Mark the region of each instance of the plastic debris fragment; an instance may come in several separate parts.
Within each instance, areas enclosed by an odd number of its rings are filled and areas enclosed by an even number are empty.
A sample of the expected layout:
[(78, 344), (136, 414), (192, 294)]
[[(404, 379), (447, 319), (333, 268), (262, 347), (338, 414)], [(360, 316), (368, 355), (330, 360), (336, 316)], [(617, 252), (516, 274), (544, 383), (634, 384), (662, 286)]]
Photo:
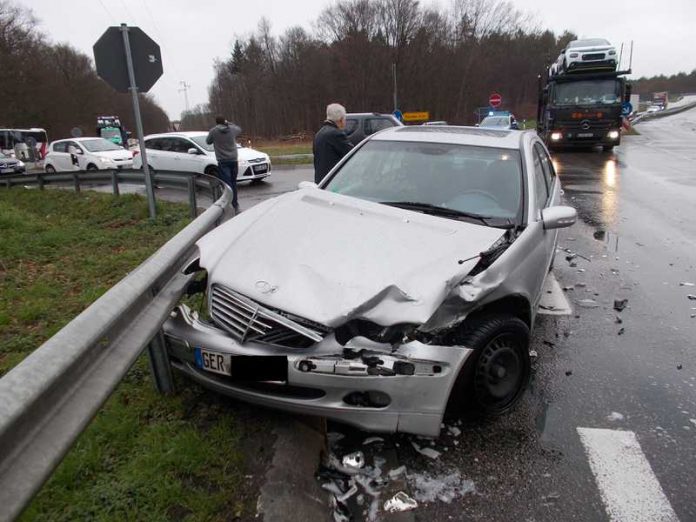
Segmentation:
[(382, 437), (374, 436), (373, 437), (369, 437), (365, 439), (362, 443), (364, 445), (368, 445), (377, 442), (384, 442), (384, 440)]
[(403, 465), (401, 466), (396, 468), (388, 472), (388, 477), (392, 480), (394, 480), (406, 472), (406, 467), (407, 466)]
[(417, 444), (415, 442), (411, 442), (412, 445), (417, 452), (434, 460), (439, 458), (441, 453), (433, 448), (427, 447), (421, 447)]
[(358, 488), (356, 484), (353, 484), (351, 488), (350, 488), (344, 493), (340, 496), (336, 497), (338, 501), (343, 503), (344, 502), (350, 498), (358, 492)]
[(342, 461), (343, 466), (349, 468), (357, 470), (363, 468), (365, 464), (365, 458), (363, 452), (357, 451), (343, 456)]
[(614, 308), (615, 310), (620, 312), (624, 310), (628, 302), (628, 299), (618, 299), (614, 301)]
[(577, 301), (577, 304), (582, 307), (587, 308), (595, 308), (599, 307), (599, 303), (593, 299), (582, 299)]
[(405, 492), (400, 491), (385, 502), (384, 507), (385, 511), (392, 512), (390, 513), (407, 511), (415, 509), (418, 507), (417, 501), (408, 496)]
[(690, 294), (686, 297), (690, 300), (696, 300), (696, 295)]
[(691, 287), (695, 286), (695, 283), (689, 282), (681, 282), (680, 281), (679, 286), (686, 287)]
[(618, 412), (612, 412), (607, 416), (607, 420), (612, 421), (623, 421), (625, 417), (624, 416), (624, 415)]

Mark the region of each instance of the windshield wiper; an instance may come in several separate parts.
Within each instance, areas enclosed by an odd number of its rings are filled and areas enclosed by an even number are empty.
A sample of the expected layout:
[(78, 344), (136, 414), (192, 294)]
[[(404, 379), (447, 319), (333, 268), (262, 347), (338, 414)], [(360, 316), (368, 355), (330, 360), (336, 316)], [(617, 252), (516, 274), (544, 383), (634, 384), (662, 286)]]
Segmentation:
[(429, 214), (434, 215), (452, 218), (460, 218), (476, 220), (487, 226), (491, 226), (501, 228), (514, 228), (514, 223), (508, 218), (502, 218), (490, 216), (484, 216), (479, 214), (448, 208), (426, 203), (403, 201), (382, 201), (381, 204), (387, 205), (410, 210), (418, 211)]

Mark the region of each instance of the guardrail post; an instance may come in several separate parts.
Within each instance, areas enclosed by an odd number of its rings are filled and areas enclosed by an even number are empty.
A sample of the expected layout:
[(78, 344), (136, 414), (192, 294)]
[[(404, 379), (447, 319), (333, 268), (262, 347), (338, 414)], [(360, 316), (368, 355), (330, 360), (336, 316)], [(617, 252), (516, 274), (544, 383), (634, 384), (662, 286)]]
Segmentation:
[(152, 375), (156, 389), (161, 393), (166, 394), (174, 393), (174, 382), (170, 363), (166, 352), (166, 348), (163, 334), (161, 329), (150, 342), (148, 349), (148, 356)]
[(37, 173), (36, 175), (38, 183), (39, 189), (42, 190), (44, 189), (44, 183), (43, 174), (41, 173)]
[(187, 182), (189, 194), (190, 215), (193, 220), (197, 217), (197, 201), (196, 194), (195, 175), (192, 175), (187, 178)]
[(118, 172), (114, 170), (112, 171), (111, 172), (111, 176), (113, 195), (118, 196), (120, 195), (120, 193), (118, 181)]
[(75, 192), (80, 193), (80, 183), (78, 173), (73, 173), (74, 187)]

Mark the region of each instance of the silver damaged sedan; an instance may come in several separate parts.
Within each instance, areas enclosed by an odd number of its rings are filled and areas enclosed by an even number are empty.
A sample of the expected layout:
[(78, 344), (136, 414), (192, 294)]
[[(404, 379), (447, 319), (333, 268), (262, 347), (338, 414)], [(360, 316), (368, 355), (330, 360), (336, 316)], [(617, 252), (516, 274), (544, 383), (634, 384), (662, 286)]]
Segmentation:
[(560, 183), (545, 147), (535, 133), (449, 126), (387, 128), (363, 141), (317, 185), (303, 181), (299, 190), (262, 202), (209, 233), (198, 242), (199, 255), (185, 270), (193, 275), (186, 300), (193, 306), (179, 305), (164, 327), (171, 364), (208, 388), (253, 403), (299, 413), (324, 416), (368, 430), (437, 436), (445, 411), (492, 416), (508, 412), (522, 396), (530, 377), (529, 340), (544, 283), (553, 261), (558, 229), (575, 223), (575, 209), (559, 205)]

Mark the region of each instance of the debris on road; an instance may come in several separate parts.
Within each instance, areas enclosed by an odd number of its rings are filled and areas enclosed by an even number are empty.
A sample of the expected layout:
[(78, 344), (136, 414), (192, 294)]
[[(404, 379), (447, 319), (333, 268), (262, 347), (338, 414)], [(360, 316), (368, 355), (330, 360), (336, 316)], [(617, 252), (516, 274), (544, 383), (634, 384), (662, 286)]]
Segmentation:
[(438, 500), (446, 503), (450, 503), (455, 499), (463, 496), (476, 490), (473, 482), (469, 480), (463, 479), (459, 471), (455, 470), (446, 474), (440, 475), (431, 475), (427, 473), (418, 473), (408, 474), (407, 478), (415, 499), (419, 502), (428, 503)]
[(616, 324), (622, 324), (623, 322), (622, 318), (618, 316), (616, 316), (615, 321)]
[(555, 346), (555, 343), (551, 341), (545, 340), (542, 341), (543, 344), (552, 348), (556, 347)]
[(625, 328), (623, 327), (618, 331), (617, 335), (623, 335), (625, 332)]
[(358, 486), (354, 483), (346, 492), (339, 496), (337, 496), (337, 500), (342, 503), (346, 502), (346, 501), (358, 492)]
[(382, 437), (374, 436), (373, 437), (369, 437), (365, 439), (362, 443), (364, 445), (368, 445), (377, 442), (384, 442), (384, 440)]
[(624, 415), (618, 412), (612, 412), (607, 416), (607, 420), (612, 421), (622, 421), (625, 419)]
[(687, 295), (687, 297), (689, 300), (696, 300), (696, 295), (691, 294)]
[(404, 491), (400, 491), (391, 498), (384, 503), (384, 507), (385, 511), (392, 512), (399, 512), (412, 510), (418, 507), (417, 501), (408, 496)]
[(358, 451), (345, 455), (342, 459), (342, 463), (344, 467), (353, 469), (357, 470), (363, 468), (365, 464), (365, 458), (363, 452)]
[(567, 370), (565, 373), (566, 376), (571, 376), (573, 372), (571, 371), (573, 370)]
[(582, 307), (587, 308), (596, 308), (600, 306), (598, 302), (593, 299), (582, 299), (577, 301), (577, 304)]
[(680, 281), (679, 286), (684, 287), (692, 287), (696, 285), (695, 283), (689, 282), (681, 282)]
[(388, 473), (388, 477), (392, 480), (396, 479), (397, 478), (406, 472), (406, 467), (407, 466), (403, 465), (401, 466), (396, 468), (389, 471)]
[(681, 370), (683, 368), (682, 364), (678, 364), (677, 367), (678, 370)]
[(422, 447), (415, 443), (416, 442), (411, 441), (412, 445), (417, 452), (434, 460), (439, 458), (441, 454), (440, 452), (430, 447)]
[(616, 299), (618, 300), (614, 300), (614, 310), (621, 312), (622, 311), (626, 308), (628, 301), (628, 299)]

